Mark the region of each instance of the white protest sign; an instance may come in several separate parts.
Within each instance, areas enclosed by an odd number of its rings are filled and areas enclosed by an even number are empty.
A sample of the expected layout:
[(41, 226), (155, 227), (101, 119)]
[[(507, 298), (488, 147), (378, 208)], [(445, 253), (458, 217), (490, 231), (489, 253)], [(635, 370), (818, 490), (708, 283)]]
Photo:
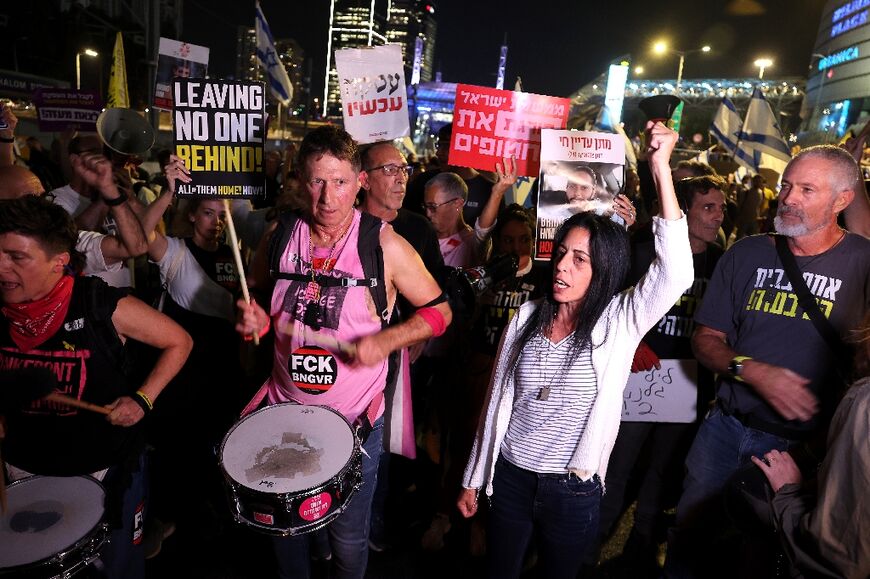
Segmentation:
[(631, 373), (623, 394), (623, 404), (622, 421), (631, 422), (661, 422), (684, 423), (694, 422), (697, 417), (697, 382), (698, 368), (697, 361), (692, 359), (661, 359), (661, 370), (655, 368), (646, 372)]
[(361, 144), (399, 138), (410, 135), (409, 118), (401, 46), (396, 43), (381, 46), (345, 49), (334, 52), (342, 103), (342, 110), (345, 129)]

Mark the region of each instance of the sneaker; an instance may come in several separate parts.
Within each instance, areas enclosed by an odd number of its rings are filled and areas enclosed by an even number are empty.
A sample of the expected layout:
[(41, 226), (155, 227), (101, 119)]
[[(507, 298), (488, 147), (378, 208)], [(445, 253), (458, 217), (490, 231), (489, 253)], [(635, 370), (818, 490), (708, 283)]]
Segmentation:
[(423, 535), (421, 542), (422, 548), (427, 551), (440, 551), (444, 546), (444, 537), (451, 527), (451, 524), (448, 515), (441, 513), (436, 514), (427, 530)]
[(143, 541), (143, 546), (145, 555), (145, 559), (151, 559), (157, 556), (160, 552), (162, 548), (162, 542), (169, 537), (176, 531), (176, 525), (172, 522), (165, 523), (155, 518), (146, 526)]

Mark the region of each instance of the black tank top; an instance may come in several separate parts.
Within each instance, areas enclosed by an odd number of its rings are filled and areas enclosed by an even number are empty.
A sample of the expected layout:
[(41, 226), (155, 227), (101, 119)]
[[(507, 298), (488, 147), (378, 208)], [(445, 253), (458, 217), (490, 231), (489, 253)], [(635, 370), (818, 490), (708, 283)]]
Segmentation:
[[(59, 391), (75, 398), (101, 405), (111, 403), (119, 397), (135, 393), (136, 387), (127, 384), (125, 368), (125, 349), (116, 332), (111, 319), (119, 301), (128, 291), (111, 287), (96, 277), (76, 277), (70, 307), (62, 327), (48, 340), (33, 350), (21, 352), (9, 335), (8, 320), (0, 315), (0, 372), (35, 365), (49, 368), (56, 375)], [(91, 473), (123, 462), (141, 449), (141, 424), (128, 428), (111, 425), (102, 414), (60, 406), (39, 399), (19, 411), (7, 411), (7, 437), (4, 444), (5, 457), (10, 464), (36, 474), (64, 476)]]

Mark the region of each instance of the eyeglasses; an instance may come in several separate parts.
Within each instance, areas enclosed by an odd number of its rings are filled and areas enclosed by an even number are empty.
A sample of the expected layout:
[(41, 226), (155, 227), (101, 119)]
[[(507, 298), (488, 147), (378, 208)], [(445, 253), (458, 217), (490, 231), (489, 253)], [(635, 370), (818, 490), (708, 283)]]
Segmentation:
[(388, 164), (370, 168), (364, 170), (368, 172), (380, 170), (387, 176), (396, 176), (400, 171), (404, 173), (406, 177), (410, 177), (413, 173), (414, 168), (410, 165), (404, 165)]
[(429, 212), (434, 212), (440, 207), (461, 198), (456, 197), (451, 199), (450, 199), (441, 203), (430, 203), (428, 204), (426, 203), (420, 204), (424, 211)]

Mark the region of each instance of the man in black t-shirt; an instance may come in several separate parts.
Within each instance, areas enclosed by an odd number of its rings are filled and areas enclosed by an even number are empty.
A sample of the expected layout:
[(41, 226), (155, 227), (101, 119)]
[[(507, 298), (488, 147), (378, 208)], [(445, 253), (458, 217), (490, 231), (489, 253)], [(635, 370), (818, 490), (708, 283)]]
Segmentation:
[(434, 275), (443, 265), (443, 261), (434, 229), (427, 218), (403, 208), (407, 185), (412, 173), (412, 169), (401, 152), (391, 142), (380, 142), (372, 145), (362, 151), (361, 156), (363, 173), (362, 188), (366, 191), (360, 208), (392, 225), (396, 232), (407, 240), (421, 257), (427, 269)]
[[(721, 562), (711, 558), (711, 538), (726, 525), (721, 498), (729, 479), (754, 456), (758, 457), (773, 449), (783, 451), (825, 429), (836, 402), (838, 356), (846, 346), (828, 343), (798, 303), (797, 295), (770, 236), (752, 236), (738, 242), (720, 259), (697, 315), (692, 344), (697, 360), (721, 376), (716, 405), (702, 424), (686, 460), (687, 474), (677, 512), (677, 520), (668, 542), (667, 577), (710, 576), (710, 566)], [(858, 166), (845, 150), (832, 146), (806, 148), (793, 159), (784, 171), (775, 225), (779, 234), (785, 236), (808, 288), (835, 332), (843, 339), (858, 325), (870, 302), (870, 241), (839, 228), (836, 217), (853, 201), (857, 192), (864, 195)]]
[[(698, 423), (636, 422), (623, 421), (611, 455), (607, 476), (607, 493), (602, 497), (600, 527), (603, 541), (624, 510), (626, 489), (633, 474), (639, 481), (633, 529), (623, 550), (623, 560), (634, 567), (634, 575), (657, 574), (657, 531), (664, 511), (675, 498), (670, 491), (681, 480), (683, 463)], [(660, 359), (695, 359), (691, 349), (690, 340), (694, 326), (694, 315), (702, 300), (715, 266), (723, 252), (715, 243), (725, 213), (726, 199), (723, 190), (726, 185), (722, 178), (714, 175), (686, 178), (676, 183), (677, 198), (686, 214), (695, 275), (694, 282), (668, 312), (646, 335), (635, 357), (632, 371), (649, 371), (659, 364)], [(633, 243), (628, 285), (634, 285), (645, 275), (655, 257), (654, 241)], [(704, 368), (699, 368), (696, 385), (698, 389), (697, 405), (699, 414), (703, 415), (712, 396), (712, 374)]]

